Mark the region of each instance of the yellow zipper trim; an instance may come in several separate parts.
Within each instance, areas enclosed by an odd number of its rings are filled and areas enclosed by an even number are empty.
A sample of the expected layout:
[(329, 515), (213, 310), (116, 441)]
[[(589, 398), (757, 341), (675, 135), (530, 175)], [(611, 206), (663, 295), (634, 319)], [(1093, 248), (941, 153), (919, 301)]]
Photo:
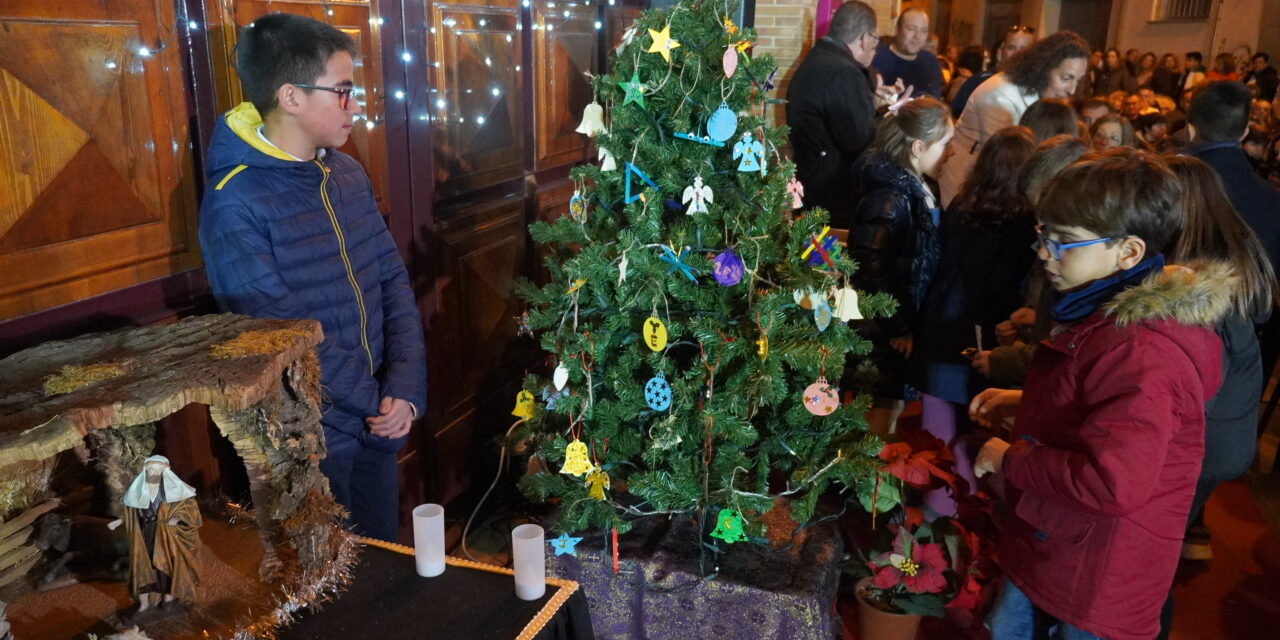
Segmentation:
[(229, 181), (240, 172), (247, 168), (247, 165), (241, 165), (237, 166), (231, 171), (216, 185), (215, 190), (222, 190), (226, 183)]
[(349, 282), (353, 288), (358, 306), (359, 312), (361, 335), (360, 333), (361, 342), (369, 361), (371, 376), (375, 373), (374, 362), (368, 342), (367, 335), (367, 318), (362, 293), (355, 277), (353, 268), (346, 250), (345, 239), (334, 211), (326, 189), (330, 174), (330, 169), (319, 160), (313, 160), (315, 164), (322, 169), (323, 175), (320, 191), (323, 202), (339, 243), (340, 256), (345, 266)]

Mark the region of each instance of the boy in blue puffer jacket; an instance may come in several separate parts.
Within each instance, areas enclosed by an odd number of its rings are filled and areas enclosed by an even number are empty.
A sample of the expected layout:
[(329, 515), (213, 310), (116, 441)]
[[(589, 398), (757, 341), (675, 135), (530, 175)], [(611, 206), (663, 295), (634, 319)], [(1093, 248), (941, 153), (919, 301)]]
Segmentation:
[(322, 421), (328, 453), (320, 465), (338, 502), (350, 511), (352, 528), (361, 534), (394, 542), (398, 529), (396, 454), (426, 402), (426, 360), (421, 320), (407, 272), (375, 204), (369, 179), (359, 163), (336, 148), (345, 143), (361, 106), (352, 98), (354, 42), (346, 34), (320, 21), (274, 12), (243, 28), (237, 47), (237, 69), (247, 100), (218, 121), (206, 159), (207, 185), (200, 212), (199, 238), (210, 283), (219, 304), (226, 311), (259, 317), (317, 319), (325, 334), (318, 348), (325, 396)]

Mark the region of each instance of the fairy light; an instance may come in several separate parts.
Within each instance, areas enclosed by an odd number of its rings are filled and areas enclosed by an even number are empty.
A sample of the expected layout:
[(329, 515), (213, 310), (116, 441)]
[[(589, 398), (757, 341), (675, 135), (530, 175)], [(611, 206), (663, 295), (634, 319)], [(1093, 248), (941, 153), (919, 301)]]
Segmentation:
[(405, 94), (404, 91), (400, 90), (396, 90), (394, 93), (395, 98), (399, 100), (403, 100), (405, 98)]
[(140, 46), (137, 51), (138, 55), (144, 57), (148, 57), (152, 55), (152, 51), (146, 46)]
[(403, 52), (401, 57), (403, 61), (407, 63), (412, 61), (413, 57), (412, 54), (407, 51)]

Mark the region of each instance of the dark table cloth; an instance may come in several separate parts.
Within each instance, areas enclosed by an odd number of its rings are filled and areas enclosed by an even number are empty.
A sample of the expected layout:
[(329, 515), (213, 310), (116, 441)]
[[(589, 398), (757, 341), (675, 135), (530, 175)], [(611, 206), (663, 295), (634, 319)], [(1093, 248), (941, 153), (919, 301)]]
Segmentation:
[(522, 601), (515, 596), (513, 575), (454, 564), (453, 558), (443, 575), (433, 578), (417, 576), (412, 549), (405, 547), (394, 550), (365, 545), (350, 587), (320, 611), (306, 613), (293, 625), (278, 635), (283, 640), (303, 640), (376, 638), (380, 640), (515, 640), (559, 592), (572, 590), (571, 595), (542, 615), (547, 620), (538, 631), (526, 637), (538, 640), (593, 640), (590, 618), (582, 591), (573, 585), (561, 586), (548, 584), (546, 595), (535, 601)]
[(696, 523), (650, 517), (619, 539), (620, 572), (613, 574), (611, 552), (603, 545), (604, 535), (589, 536), (577, 547), (577, 556), (554, 556), (550, 571), (555, 576), (577, 581), (586, 594), (596, 637), (602, 640), (768, 639), (773, 640), (829, 640), (839, 637), (841, 627), (835, 608), (843, 546), (834, 527), (820, 526), (806, 530), (789, 548), (777, 549), (750, 543), (720, 544), (724, 554), (699, 553)]

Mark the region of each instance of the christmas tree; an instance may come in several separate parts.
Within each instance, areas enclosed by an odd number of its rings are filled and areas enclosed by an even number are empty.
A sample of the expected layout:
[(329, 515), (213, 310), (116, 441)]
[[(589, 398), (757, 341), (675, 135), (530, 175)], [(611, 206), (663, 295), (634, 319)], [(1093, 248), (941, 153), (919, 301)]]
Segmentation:
[(529, 417), (516, 437), (530, 441), (548, 470), (523, 477), (520, 487), (530, 498), (561, 500), (560, 531), (613, 529), (625, 533), (637, 517), (689, 513), (703, 518), (703, 532), (730, 543), (764, 535), (759, 517), (784, 495), (798, 524), (811, 521), (819, 495), (834, 483), (852, 489), (868, 509), (872, 500), (890, 505), (892, 486), (878, 482), (880, 442), (865, 430), (866, 395), (842, 406), (838, 388), (845, 366), (858, 365), (871, 347), (845, 321), (891, 313), (895, 303), (886, 295), (859, 296), (847, 283), (855, 265), (843, 254), (820, 209), (799, 214), (803, 189), (777, 148), (786, 141), (786, 128), (769, 128), (763, 115), (776, 69), (769, 55), (751, 55), (755, 34), (730, 22), (736, 2), (693, 0), (642, 14), (610, 57), (609, 73), (592, 79), (597, 101), (587, 107), (580, 132), (593, 136), (602, 162), (574, 169), (575, 190), (567, 217), (529, 227), (534, 240), (543, 245), (549, 283), (541, 287), (523, 282), (519, 291), (529, 304), (527, 321), (556, 369), (551, 384), (530, 375), (514, 414)]

